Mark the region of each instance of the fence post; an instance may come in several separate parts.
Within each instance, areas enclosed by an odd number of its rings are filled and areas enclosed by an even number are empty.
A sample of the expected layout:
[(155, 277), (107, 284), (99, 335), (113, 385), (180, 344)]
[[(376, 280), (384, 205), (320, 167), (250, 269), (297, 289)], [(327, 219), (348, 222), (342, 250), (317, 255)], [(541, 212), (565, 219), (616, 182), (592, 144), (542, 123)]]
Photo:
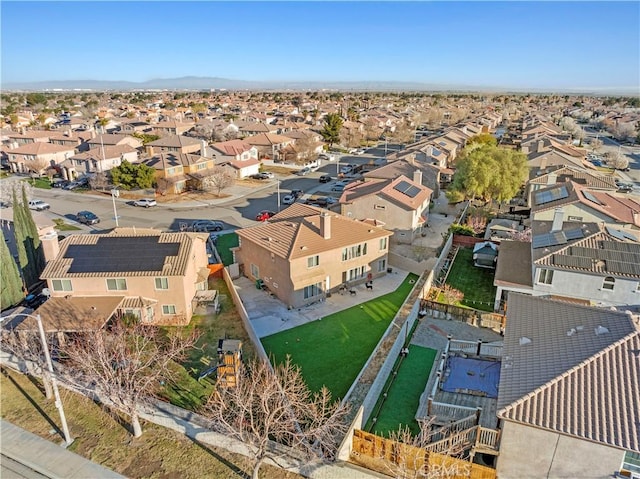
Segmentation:
[(432, 408), (433, 397), (431, 396), (428, 397), (427, 408), (427, 417), (429, 417), (431, 416)]
[(483, 343), (482, 339), (479, 339), (477, 344), (477, 348), (476, 355), (480, 357), (482, 345)]
[(476, 410), (476, 425), (480, 425), (480, 420), (483, 409), (482, 407), (477, 407)]

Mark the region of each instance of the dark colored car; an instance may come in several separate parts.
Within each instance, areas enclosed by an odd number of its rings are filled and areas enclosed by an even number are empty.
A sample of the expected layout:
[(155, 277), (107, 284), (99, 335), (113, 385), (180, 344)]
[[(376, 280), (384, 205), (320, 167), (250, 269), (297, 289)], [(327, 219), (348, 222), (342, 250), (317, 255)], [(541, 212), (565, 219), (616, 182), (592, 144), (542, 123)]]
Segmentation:
[(263, 180), (269, 179), (270, 177), (271, 176), (266, 173), (258, 173), (250, 176), (250, 178), (254, 179)]
[(70, 182), (66, 180), (59, 180), (61, 181), (57, 181), (53, 182), (51, 186), (54, 188), (65, 188)]
[(302, 189), (292, 189), (291, 191), (291, 195), (292, 195), (297, 199), (303, 196), (304, 192)]
[(265, 221), (269, 219), (276, 214), (275, 212), (268, 210), (261, 210), (256, 216), (256, 221)]
[(76, 220), (80, 223), (87, 225), (91, 225), (95, 224), (100, 223), (100, 219), (93, 213), (89, 211), (79, 211), (76, 216)]
[(224, 226), (222, 222), (211, 220), (199, 220), (193, 222), (192, 227), (194, 232), (217, 232), (223, 230)]
[(332, 177), (329, 175), (322, 175), (321, 177), (320, 175), (319, 182), (322, 183), (327, 183), (331, 181), (332, 181)]
[(27, 295), (23, 301), (23, 305), (32, 309), (36, 309), (37, 308), (49, 299), (49, 296), (42, 293), (38, 294), (31, 294)]

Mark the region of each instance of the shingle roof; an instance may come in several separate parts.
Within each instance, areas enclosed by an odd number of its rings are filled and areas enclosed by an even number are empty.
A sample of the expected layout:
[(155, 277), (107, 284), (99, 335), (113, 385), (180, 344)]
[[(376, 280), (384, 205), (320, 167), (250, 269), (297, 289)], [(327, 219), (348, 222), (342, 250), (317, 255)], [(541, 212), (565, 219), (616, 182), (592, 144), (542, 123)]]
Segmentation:
[[(56, 258), (48, 263), (41, 275), (42, 279), (93, 277), (113, 277), (152, 276), (161, 273), (165, 276), (178, 276), (183, 275), (191, 257), (191, 252), (197, 245), (197, 240), (201, 240), (200, 247), (204, 248), (207, 235), (200, 233), (164, 233), (157, 230), (147, 229), (119, 228), (107, 234), (87, 234), (67, 236), (60, 244), (60, 252)], [(150, 246), (150, 241), (161, 247), (155, 248)], [(104, 242), (108, 247), (100, 247)], [(114, 265), (123, 265), (120, 269)], [(122, 242), (122, 247), (117, 246)], [(137, 263), (141, 268), (136, 268)]]
[(531, 243), (519, 241), (501, 240), (494, 281), (495, 285), (514, 285), (532, 288), (533, 284), (532, 280)]
[(498, 401), (498, 417), (629, 450), (640, 452), (640, 332), (627, 313), (595, 308), (513, 293), (509, 295), (507, 319)]
[(555, 175), (556, 179), (556, 183), (563, 183), (570, 180), (590, 188), (617, 190), (617, 187), (612, 176), (604, 176), (594, 172), (590, 172), (582, 169), (570, 166), (557, 166), (550, 171), (531, 179), (528, 183), (546, 185), (550, 175)]
[[(350, 218), (312, 206), (295, 203), (265, 222), (253, 227), (237, 230), (238, 237), (245, 238), (265, 248), (271, 252), (283, 258), (294, 259), (320, 253), (326, 251), (360, 243), (371, 239), (391, 236), (392, 232), (354, 220)], [(331, 235), (329, 239), (324, 239), (320, 232), (320, 214), (328, 214), (331, 218)]]

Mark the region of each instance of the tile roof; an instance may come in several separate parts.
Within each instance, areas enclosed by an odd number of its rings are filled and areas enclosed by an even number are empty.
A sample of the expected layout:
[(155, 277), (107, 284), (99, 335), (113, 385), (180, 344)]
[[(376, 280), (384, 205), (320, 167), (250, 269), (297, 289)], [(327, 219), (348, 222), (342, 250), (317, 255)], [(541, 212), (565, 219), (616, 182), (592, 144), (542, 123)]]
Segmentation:
[[(392, 236), (392, 232), (319, 208), (299, 203), (295, 203), (267, 221), (256, 226), (237, 230), (238, 237), (245, 238), (263, 247), (282, 258), (295, 259), (335, 249), (357, 244), (371, 239)], [(331, 235), (330, 239), (324, 239), (320, 232), (320, 214), (329, 214), (331, 223)]]
[(511, 293), (509, 298), (498, 401), (498, 417), (620, 448), (640, 452), (640, 331), (628, 313), (602, 309)]
[(178, 166), (188, 166), (202, 161), (201, 155), (170, 152), (172, 153), (163, 153), (157, 154), (150, 158), (143, 160), (142, 163), (157, 170), (163, 170)]
[(128, 135), (114, 134), (100, 134), (93, 138), (88, 141), (88, 144), (96, 146), (107, 145), (115, 145), (119, 143), (123, 140), (129, 138), (135, 139), (136, 141), (140, 141), (133, 137)]
[[(413, 181), (405, 176), (400, 176), (384, 187), (380, 191), (381, 195), (401, 206), (411, 210), (417, 210), (421, 208), (424, 203), (430, 199), (433, 193), (431, 189), (413, 182)], [(407, 187), (412, 188), (412, 193), (406, 194)]]
[(147, 146), (170, 147), (181, 147), (198, 145), (201, 146), (202, 140), (185, 136), (179, 135), (170, 135), (154, 141), (147, 144)]
[(284, 143), (289, 143), (295, 140), (285, 136), (269, 133), (262, 133), (250, 136), (245, 138), (244, 141), (252, 145), (259, 146), (267, 146), (278, 145)]
[(530, 180), (528, 183), (546, 185), (549, 180), (550, 176), (555, 175), (555, 183), (563, 183), (570, 180), (581, 185), (591, 188), (618, 190), (613, 177), (609, 176), (605, 176), (598, 173), (589, 171), (573, 166), (568, 166), (556, 165), (554, 168)]
[(34, 142), (25, 144), (13, 149), (7, 150), (7, 154), (28, 155), (35, 155), (65, 152), (74, 152), (74, 147), (71, 145), (61, 145), (43, 142)]
[(243, 140), (236, 139), (212, 144), (211, 147), (221, 152), (225, 155), (230, 156), (234, 156), (239, 155), (249, 150), (254, 146)]
[[(165, 276), (179, 276), (183, 275), (190, 260), (193, 248), (204, 247), (208, 235), (201, 233), (166, 233), (151, 229), (129, 228), (118, 228), (107, 234), (90, 234), (70, 235), (61, 242), (59, 255), (47, 264), (41, 275), (41, 279), (101, 277), (112, 277), (153, 276), (160, 273)], [(154, 242), (159, 248), (149, 247), (149, 242), (154, 240), (150, 237), (157, 237)], [(154, 268), (144, 268), (145, 264)], [(101, 246), (108, 243), (109, 248)], [(171, 250), (174, 254), (169, 254), (169, 245)], [(135, 265), (141, 265), (138, 270)]]

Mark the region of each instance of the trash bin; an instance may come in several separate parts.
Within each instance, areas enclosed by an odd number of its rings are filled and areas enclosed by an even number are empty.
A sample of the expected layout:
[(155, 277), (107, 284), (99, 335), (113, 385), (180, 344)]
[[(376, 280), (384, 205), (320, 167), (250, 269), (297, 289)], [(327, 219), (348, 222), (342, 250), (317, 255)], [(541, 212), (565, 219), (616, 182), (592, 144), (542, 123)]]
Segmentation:
[(393, 271), (391, 267), (388, 267), (387, 269), (387, 273), (392, 273)]
[(262, 289), (263, 285), (263, 281), (261, 279), (257, 279), (256, 282), (256, 289)]

